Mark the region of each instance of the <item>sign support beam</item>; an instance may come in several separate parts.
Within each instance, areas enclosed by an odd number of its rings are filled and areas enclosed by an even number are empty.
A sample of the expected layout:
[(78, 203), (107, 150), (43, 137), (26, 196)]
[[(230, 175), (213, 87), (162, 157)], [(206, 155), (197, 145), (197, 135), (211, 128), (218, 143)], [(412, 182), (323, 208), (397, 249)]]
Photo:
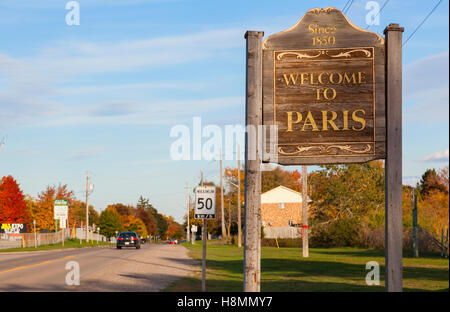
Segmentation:
[(387, 151), (385, 167), (385, 198), (386, 202), (385, 213), (385, 258), (386, 268), (385, 283), (386, 291), (391, 292), (402, 292), (402, 172), (402, 34), (405, 29), (397, 24), (391, 24), (385, 28), (384, 32), (386, 40), (386, 117), (387, 139)]
[[(246, 143), (245, 148), (245, 227), (244, 270), (244, 292), (260, 292), (260, 276), (261, 210), (260, 200), (261, 190), (261, 153), (258, 141), (259, 137), (258, 129), (262, 124), (262, 38), (264, 33), (260, 31), (247, 31), (245, 35), (246, 41), (246, 61), (247, 65), (246, 72), (246, 123), (247, 129), (245, 139)], [(250, 138), (248, 127), (252, 127)]]

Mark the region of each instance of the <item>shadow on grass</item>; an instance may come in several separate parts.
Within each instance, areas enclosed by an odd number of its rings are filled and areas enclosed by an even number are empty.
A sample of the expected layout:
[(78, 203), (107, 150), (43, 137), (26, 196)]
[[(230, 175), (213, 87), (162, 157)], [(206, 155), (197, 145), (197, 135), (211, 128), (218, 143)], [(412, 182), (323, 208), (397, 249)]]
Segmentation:
[[(323, 249), (314, 249), (314, 253), (327, 255), (361, 257), (385, 257), (385, 252), (382, 250), (374, 250), (364, 249), (352, 251), (342, 251), (330, 249), (331, 250)], [(443, 259), (440, 255), (440, 253), (434, 252), (420, 252), (420, 258)], [(412, 252), (409, 250), (403, 250), (403, 258), (408, 258), (414, 259)]]
[[(261, 263), (261, 291), (292, 291), (296, 292), (305, 291), (360, 291), (365, 292), (384, 291), (384, 286), (368, 286), (365, 282), (365, 277), (368, 272), (365, 268), (365, 264), (358, 264), (341, 262), (279, 259), (271, 258), (262, 258)], [(242, 291), (243, 265), (243, 260), (215, 260), (207, 259), (207, 266), (208, 270), (207, 281), (208, 291)], [(444, 268), (433, 268), (405, 267), (403, 273), (404, 280), (414, 280), (416, 284), (411, 288), (405, 287), (404, 291), (429, 291), (427, 287), (422, 285), (422, 283), (442, 284), (449, 280), (449, 271)], [(200, 291), (199, 276), (191, 276), (183, 279), (183, 283), (171, 287), (168, 291)], [(384, 281), (385, 268), (380, 264), (380, 280)], [(186, 260), (170, 259), (185, 264)], [(446, 289), (438, 289), (442, 291)]]

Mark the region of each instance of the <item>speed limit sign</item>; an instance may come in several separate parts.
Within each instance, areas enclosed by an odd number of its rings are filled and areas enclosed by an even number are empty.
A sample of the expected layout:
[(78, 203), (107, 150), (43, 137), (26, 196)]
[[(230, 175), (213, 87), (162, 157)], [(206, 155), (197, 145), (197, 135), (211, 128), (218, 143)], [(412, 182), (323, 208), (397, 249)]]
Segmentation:
[(194, 218), (199, 219), (215, 219), (215, 198), (216, 198), (215, 194), (216, 190), (214, 186), (198, 186), (195, 190), (195, 205)]

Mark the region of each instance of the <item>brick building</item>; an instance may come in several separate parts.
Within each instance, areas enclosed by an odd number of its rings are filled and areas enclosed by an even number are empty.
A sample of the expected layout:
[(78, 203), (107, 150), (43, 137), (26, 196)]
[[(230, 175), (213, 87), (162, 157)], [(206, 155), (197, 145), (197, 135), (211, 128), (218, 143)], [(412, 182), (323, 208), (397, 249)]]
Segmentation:
[(265, 238), (293, 238), (300, 237), (301, 228), (294, 225), (302, 225), (302, 194), (286, 187), (282, 186), (279, 186), (271, 190), (261, 194), (261, 219), (264, 230)]

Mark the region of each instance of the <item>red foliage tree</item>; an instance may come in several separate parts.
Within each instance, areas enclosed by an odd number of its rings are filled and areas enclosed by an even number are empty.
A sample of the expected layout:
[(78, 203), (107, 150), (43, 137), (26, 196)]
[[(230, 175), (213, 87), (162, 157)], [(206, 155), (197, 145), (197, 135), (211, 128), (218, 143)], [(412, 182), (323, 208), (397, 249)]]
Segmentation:
[(0, 222), (21, 223), (27, 223), (29, 222), (27, 206), (24, 196), (17, 183), (11, 175), (2, 178), (0, 185)]

